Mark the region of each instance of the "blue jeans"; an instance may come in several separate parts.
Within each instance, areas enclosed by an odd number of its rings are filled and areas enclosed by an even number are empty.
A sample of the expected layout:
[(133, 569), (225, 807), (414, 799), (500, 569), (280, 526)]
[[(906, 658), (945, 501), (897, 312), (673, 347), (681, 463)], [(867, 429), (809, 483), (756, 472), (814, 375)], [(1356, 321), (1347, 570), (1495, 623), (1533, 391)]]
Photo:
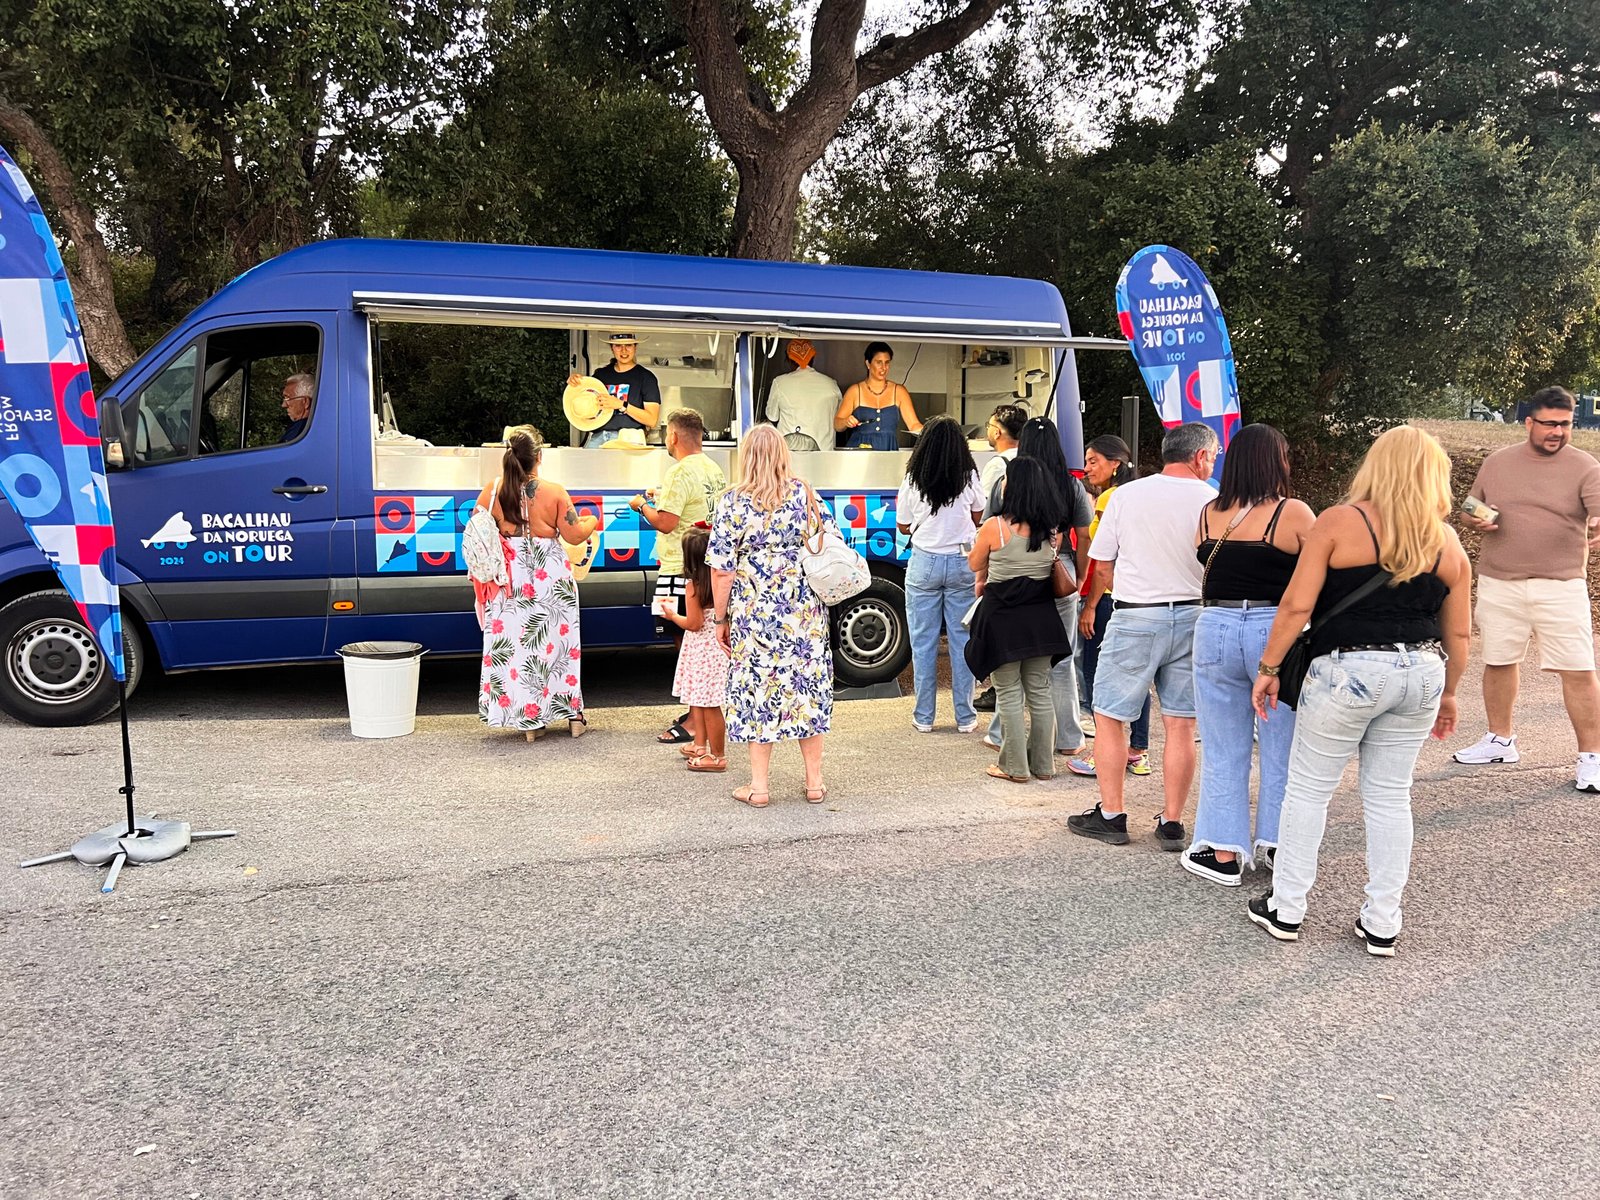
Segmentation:
[(930, 726), (935, 722), (937, 685), (936, 666), (942, 624), (947, 634), (951, 666), (954, 713), (957, 726), (972, 726), (977, 719), (973, 704), (973, 676), (967, 666), (964, 653), (969, 634), (960, 621), (973, 602), (975, 577), (964, 554), (939, 554), (913, 547), (905, 578), (907, 616), (911, 641), (915, 699), (913, 719), (917, 725)]
[(1200, 610), (1198, 604), (1167, 607), (1124, 607), (1115, 609), (1102, 639), (1094, 693), (1094, 712), (1125, 723), (1136, 719), (1147, 703), (1153, 685), (1165, 717), (1192, 718), (1196, 717), (1193, 657), (1195, 624)]
[(1336, 652), (1314, 659), (1303, 687), (1290, 759), (1290, 777), (1283, 806), (1273, 888), (1276, 912), (1286, 922), (1302, 921), (1308, 892), (1313, 887), (1329, 801), (1352, 755), (1359, 755), (1359, 783), (1367, 835), (1368, 882), (1361, 917), (1365, 929), (1379, 937), (1397, 937), (1401, 928), (1401, 895), (1408, 878), (1413, 836), (1411, 801), (1412, 773), (1421, 747), (1437, 716), (1445, 674), (1445, 661), (1437, 654), (1397, 650)]
[[(1097, 605), (1094, 637), (1081, 641), (1083, 684), (1082, 703), (1092, 709), (1094, 683), (1100, 649), (1113, 606), (1112, 596), (1103, 596)], [(1150, 701), (1147, 695), (1139, 717), (1131, 724), (1129, 744), (1130, 752), (1147, 750), (1149, 746)]]
[[(1271, 711), (1268, 721), (1257, 723), (1251, 704), (1251, 692), (1277, 610), (1274, 606), (1246, 609), (1203, 608), (1196, 624), (1194, 639), (1195, 688), (1202, 753), (1199, 796), (1192, 849), (1210, 848), (1232, 852), (1251, 862), (1257, 850), (1276, 846), (1296, 714), (1285, 706)], [(1253, 837), (1251, 826), (1250, 777), (1254, 738), (1259, 735), (1260, 780)]]

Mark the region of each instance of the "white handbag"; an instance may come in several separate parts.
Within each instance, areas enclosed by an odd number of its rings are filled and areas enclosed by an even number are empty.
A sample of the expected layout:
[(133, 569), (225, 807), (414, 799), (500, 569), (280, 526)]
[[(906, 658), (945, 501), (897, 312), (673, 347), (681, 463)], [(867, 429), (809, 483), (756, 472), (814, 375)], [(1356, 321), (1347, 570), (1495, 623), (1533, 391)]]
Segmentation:
[[(808, 504), (808, 520), (801, 558), (802, 566), (808, 583), (824, 604), (831, 607), (864, 591), (871, 584), (871, 575), (864, 557), (846, 543), (840, 533), (822, 523), (815, 492), (807, 484)], [(813, 546), (813, 534), (818, 542)]]

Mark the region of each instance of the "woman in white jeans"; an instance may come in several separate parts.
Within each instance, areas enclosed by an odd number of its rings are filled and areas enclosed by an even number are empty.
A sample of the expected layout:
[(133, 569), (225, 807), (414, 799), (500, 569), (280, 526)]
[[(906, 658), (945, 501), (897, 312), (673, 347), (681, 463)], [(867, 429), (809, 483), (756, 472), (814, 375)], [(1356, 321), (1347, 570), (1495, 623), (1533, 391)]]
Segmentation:
[(1308, 535), (1269, 636), (1251, 698), (1261, 720), (1275, 719), (1281, 660), (1310, 618), (1312, 662), (1299, 700), (1271, 892), (1248, 903), (1248, 917), (1279, 941), (1297, 941), (1316, 870), (1329, 801), (1351, 756), (1359, 755), (1359, 783), (1366, 824), (1369, 884), (1354, 930), (1371, 954), (1392, 957), (1401, 927), (1401, 897), (1409, 872), (1413, 833), (1410, 786), (1416, 760), (1425, 736), (1448, 737), (1457, 723), (1456, 689), (1466, 664), (1470, 631), (1470, 564), (1446, 518), (1451, 508), (1450, 462), (1434, 437), (1403, 425), (1380, 436), (1364, 458), (1344, 503), (1321, 514)]

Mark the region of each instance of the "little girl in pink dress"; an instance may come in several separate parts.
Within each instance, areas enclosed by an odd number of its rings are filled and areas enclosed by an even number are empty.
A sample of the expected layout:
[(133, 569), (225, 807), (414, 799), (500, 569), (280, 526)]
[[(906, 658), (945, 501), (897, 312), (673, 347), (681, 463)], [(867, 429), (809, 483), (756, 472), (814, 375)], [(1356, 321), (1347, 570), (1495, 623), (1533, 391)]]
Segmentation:
[(684, 573), (686, 578), (685, 615), (679, 616), (670, 605), (662, 607), (661, 616), (685, 630), (673, 684), (673, 694), (690, 709), (688, 727), (693, 739), (691, 744), (680, 748), (690, 771), (720, 773), (728, 768), (725, 750), (726, 726), (722, 710), (725, 701), (731, 662), (710, 619), (713, 606), (711, 574), (705, 558), (709, 534), (704, 528), (696, 527), (686, 533), (682, 542)]

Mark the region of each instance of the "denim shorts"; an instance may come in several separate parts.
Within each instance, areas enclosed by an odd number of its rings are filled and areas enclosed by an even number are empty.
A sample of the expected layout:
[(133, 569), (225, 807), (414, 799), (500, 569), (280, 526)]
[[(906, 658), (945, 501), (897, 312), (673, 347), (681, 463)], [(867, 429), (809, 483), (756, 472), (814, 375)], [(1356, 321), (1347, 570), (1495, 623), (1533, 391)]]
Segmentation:
[(1094, 683), (1093, 709), (1114, 719), (1130, 723), (1139, 716), (1153, 684), (1164, 716), (1193, 719), (1196, 715), (1193, 658), (1194, 630), (1201, 608), (1196, 604), (1179, 607), (1116, 608), (1110, 616), (1099, 652)]

